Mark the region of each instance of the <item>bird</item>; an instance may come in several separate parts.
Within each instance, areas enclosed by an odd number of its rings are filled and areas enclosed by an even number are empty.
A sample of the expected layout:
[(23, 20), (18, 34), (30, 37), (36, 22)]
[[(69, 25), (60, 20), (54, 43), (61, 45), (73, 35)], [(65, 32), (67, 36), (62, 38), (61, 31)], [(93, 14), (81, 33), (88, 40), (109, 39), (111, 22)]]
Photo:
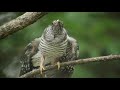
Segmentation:
[[(71, 61), (73, 61), (79, 58), (79, 45), (76, 39), (72, 37), (69, 36), (67, 31), (64, 27), (63, 21), (62, 21), (58, 19), (57, 20), (53, 20), (52, 23), (45, 28), (41, 36), (37, 38), (36, 38), (27, 45), (24, 50), (20, 58), (21, 67), (19, 76), (21, 76), (35, 69), (40, 69), (40, 73), (39, 75), (35, 75), (30, 78), (70, 78), (72, 75), (74, 71), (74, 65), (67, 65), (62, 67), (61, 68), (60, 63)], [(44, 68), (49, 65), (56, 65), (59, 67), (51, 70), (47, 70)], [(43, 70), (46, 70), (46, 71), (43, 72)]]

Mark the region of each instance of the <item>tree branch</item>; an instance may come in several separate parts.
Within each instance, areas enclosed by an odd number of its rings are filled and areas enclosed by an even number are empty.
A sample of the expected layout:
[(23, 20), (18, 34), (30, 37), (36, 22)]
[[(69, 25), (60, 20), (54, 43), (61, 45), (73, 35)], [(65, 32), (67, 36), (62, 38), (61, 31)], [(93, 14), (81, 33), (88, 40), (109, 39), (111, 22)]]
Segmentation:
[[(111, 55), (107, 56), (95, 57), (93, 58), (81, 59), (73, 61), (65, 62), (60, 64), (61, 68), (63, 66), (70, 65), (74, 65), (86, 63), (92, 62), (105, 61), (109, 61), (116, 60), (120, 59), (120, 55)], [(19, 77), (22, 78), (27, 78), (37, 74), (40, 74), (40, 70), (39, 69), (35, 69), (37, 70), (34, 70), (25, 74)], [(46, 67), (46, 70), (42, 71), (44, 72), (44, 71), (52, 69), (57, 68), (57, 65), (51, 65), (49, 66)]]
[(35, 22), (40, 18), (44, 16), (44, 15), (48, 13), (45, 12), (26, 12), (26, 13), (20, 16), (13, 20), (12, 20), (9, 22), (1, 26), (0, 27), (0, 39), (2, 39), (8, 36), (9, 35), (10, 35), (22, 29), (31, 24)]

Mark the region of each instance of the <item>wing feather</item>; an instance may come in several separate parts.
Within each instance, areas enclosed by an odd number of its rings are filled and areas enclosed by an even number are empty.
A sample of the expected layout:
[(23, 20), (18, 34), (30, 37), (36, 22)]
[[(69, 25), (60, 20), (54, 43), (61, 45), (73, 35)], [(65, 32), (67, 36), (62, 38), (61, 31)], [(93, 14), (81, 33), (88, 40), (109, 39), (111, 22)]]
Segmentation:
[(37, 53), (38, 49), (39, 41), (40, 43), (40, 38), (37, 38), (34, 40), (26, 46), (23, 52), (23, 53), (20, 58), (21, 66), (20, 75), (19, 73), (20, 76), (32, 70), (33, 68), (31, 60), (31, 57)]

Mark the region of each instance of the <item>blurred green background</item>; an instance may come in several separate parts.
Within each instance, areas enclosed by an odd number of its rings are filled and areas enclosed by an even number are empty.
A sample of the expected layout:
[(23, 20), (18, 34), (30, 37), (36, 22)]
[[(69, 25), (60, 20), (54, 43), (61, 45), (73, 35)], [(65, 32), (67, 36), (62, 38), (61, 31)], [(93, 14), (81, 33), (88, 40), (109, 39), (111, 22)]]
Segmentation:
[[(80, 49), (80, 57), (78, 58), (86, 58), (100, 56), (114, 54), (120, 54), (120, 13), (118, 12), (49, 12), (49, 14), (48, 14), (33, 24), (16, 33), (13, 34), (4, 39), (0, 40), (0, 77), (17, 77), (19, 73), (20, 68), (19, 57), (27, 44), (34, 39), (40, 36), (45, 28), (46, 27), (50, 24), (53, 20), (58, 19), (62, 20), (64, 22), (64, 26), (68, 32), (69, 35), (77, 39), (79, 43)], [(118, 60), (116, 61), (102, 62), (98, 62), (83, 64), (77, 65), (75, 66), (75, 70), (72, 76), (74, 78), (111, 78), (116, 77), (114, 78), (120, 77), (120, 61)], [(1, 25), (11, 20), (24, 13), (25, 12), (1, 12), (0, 15), (0, 25)]]

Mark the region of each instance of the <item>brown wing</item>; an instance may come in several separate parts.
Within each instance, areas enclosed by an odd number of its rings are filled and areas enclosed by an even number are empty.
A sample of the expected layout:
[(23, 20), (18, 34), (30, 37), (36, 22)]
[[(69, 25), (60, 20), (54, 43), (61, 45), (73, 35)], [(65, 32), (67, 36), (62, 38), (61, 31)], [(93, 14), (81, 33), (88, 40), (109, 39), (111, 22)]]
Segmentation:
[(20, 59), (21, 64), (21, 68), (19, 76), (20, 76), (32, 70), (33, 68), (31, 60), (31, 57), (36, 54), (38, 50), (38, 46), (40, 42), (40, 38), (38, 38), (34, 40), (26, 46), (24, 51)]

